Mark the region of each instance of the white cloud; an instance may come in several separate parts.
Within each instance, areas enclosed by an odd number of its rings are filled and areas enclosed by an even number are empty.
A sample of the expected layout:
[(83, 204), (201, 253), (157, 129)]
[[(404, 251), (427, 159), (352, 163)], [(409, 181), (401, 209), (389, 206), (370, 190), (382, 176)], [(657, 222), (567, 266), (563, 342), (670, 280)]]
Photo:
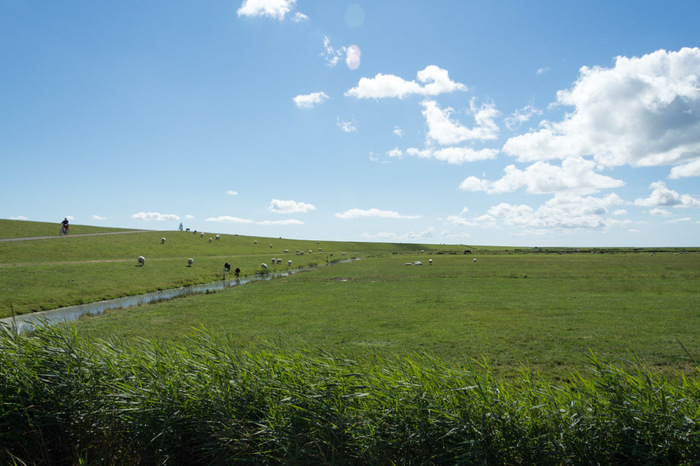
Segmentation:
[(676, 191), (668, 189), (664, 182), (658, 181), (649, 186), (653, 190), (649, 197), (645, 199), (635, 199), (634, 204), (639, 206), (656, 207), (700, 207), (700, 201), (688, 195), (681, 195)]
[(312, 108), (328, 99), (330, 97), (324, 92), (318, 92), (304, 95), (299, 95), (293, 98), (295, 105), (299, 108)]
[(446, 222), (449, 224), (461, 226), (475, 226), (479, 224), (477, 223), (469, 220), (465, 218), (460, 215), (453, 215), (447, 217)]
[(535, 209), (527, 205), (513, 205), (506, 203), (502, 203), (489, 209), (488, 214), (495, 220), (499, 220), (509, 227), (521, 227), (531, 233), (540, 233), (551, 230), (590, 229), (602, 229), (619, 222), (607, 218), (609, 208), (624, 203), (616, 194), (611, 194), (601, 198), (587, 197), (565, 194), (555, 196), (544, 204)]
[(132, 218), (147, 221), (165, 221), (170, 220), (177, 221), (181, 220), (179, 216), (172, 214), (163, 214), (156, 212), (139, 212), (132, 215)]
[(623, 216), (628, 214), (628, 211), (624, 209), (617, 209), (619, 210), (615, 210), (612, 214), (616, 216)]
[(282, 21), (287, 13), (291, 11), (297, 0), (244, 0), (243, 4), (237, 11), (238, 16), (264, 17), (268, 17)]
[(671, 216), (671, 214), (668, 210), (659, 208), (649, 209), (649, 214), (653, 216)]
[(416, 219), (421, 217), (417, 216), (402, 215), (395, 211), (382, 210), (374, 208), (366, 210), (354, 208), (342, 213), (336, 213), (335, 216), (342, 219), (346, 219), (367, 218), (372, 217), (379, 218), (402, 219)]
[(466, 91), (468, 87), (450, 80), (448, 76), (448, 72), (434, 65), (430, 65), (417, 73), (418, 82), (414, 81), (407, 81), (398, 76), (379, 73), (373, 78), (361, 78), (356, 87), (346, 91), (345, 96), (360, 98), (401, 98), (413, 95), (434, 96), (459, 90)]
[(387, 153), (388, 156), (392, 158), (399, 158), (399, 159), (403, 158), (403, 153), (400, 149), (396, 148), (394, 148)]
[(292, 18), (292, 22), (298, 23), (309, 20), (309, 17), (306, 15), (302, 13), (298, 12), (296, 12)]
[(327, 66), (331, 67), (331, 68), (336, 66), (342, 56), (346, 54), (347, 47), (342, 47), (339, 49), (335, 49), (331, 44), (330, 38), (327, 36), (324, 37), (323, 46), (324, 50), (320, 55), (325, 59)]
[[(656, 166), (694, 163), (700, 156), (700, 48), (684, 48), (677, 52), (657, 51), (641, 57), (617, 57), (613, 68), (593, 67), (581, 67), (579, 78), (570, 89), (557, 92), (557, 103), (575, 108), (561, 122), (542, 121), (540, 130), (511, 138), (504, 144), (503, 151), (523, 161), (533, 161), (591, 155), (600, 166)], [(684, 167), (691, 173), (696, 173), (697, 165)], [(674, 176), (681, 176), (685, 169), (680, 168), (674, 172)]]
[(283, 200), (273, 199), (269, 207), (269, 210), (276, 213), (286, 214), (297, 213), (304, 213), (317, 209), (314, 205), (302, 202), (298, 202), (291, 200)]
[(493, 159), (497, 156), (498, 150), (494, 149), (483, 149), (477, 150), (467, 147), (449, 147), (437, 150), (430, 148), (422, 150), (414, 148), (408, 148), (405, 154), (422, 158), (432, 158), (437, 160), (444, 161), (450, 164), (460, 165), (467, 162), (479, 161)]
[(401, 138), (403, 136), (403, 132), (401, 128), (399, 126), (395, 126), (393, 130), (393, 134)]
[(195, 218), (195, 216), (188, 214), (186, 216), (185, 214), (185, 219), (188, 220), (196, 219)]
[(548, 67), (540, 67), (536, 72), (537, 75), (541, 75), (546, 73), (550, 70), (549, 69)]
[(420, 232), (416, 232), (410, 231), (404, 234), (399, 235), (399, 234), (392, 232), (381, 232), (372, 234), (365, 232), (360, 235), (366, 239), (378, 241), (391, 241), (395, 242), (404, 241), (409, 241), (413, 242), (430, 240), (433, 236), (434, 231), (434, 227), (427, 227), (426, 229)]
[(90, 217), (94, 220), (102, 221), (107, 220), (108, 220), (108, 217), (98, 216), (100, 215), (95, 214)]
[(219, 216), (217, 217), (210, 217), (205, 219), (206, 222), (221, 223), (233, 223), (244, 224), (253, 223), (252, 220), (237, 218), (239, 217), (227, 216)]
[(428, 126), (428, 138), (442, 145), (457, 144), (469, 140), (486, 140), (495, 139), (498, 134), (498, 127), (493, 119), (499, 114), (492, 104), (485, 104), (477, 108), (473, 98), (470, 103), (470, 113), (474, 115), (476, 126), (472, 128), (468, 128), (451, 119), (453, 108), (440, 109), (436, 101), (428, 100), (421, 102), (422, 112)]
[(462, 182), (458, 189), (465, 191), (484, 191), (490, 194), (512, 192), (524, 186), (527, 192), (534, 194), (569, 192), (582, 195), (595, 193), (603, 189), (617, 188), (624, 185), (623, 181), (599, 174), (594, 171), (595, 163), (580, 157), (575, 157), (563, 160), (561, 166), (555, 166), (545, 162), (536, 162), (522, 171), (512, 165), (506, 167), (502, 178), (493, 182), (470, 176)]
[(284, 220), (266, 221), (260, 221), (256, 224), (263, 225), (285, 226), (287, 225), (302, 225), (305, 223), (301, 221), (294, 219), (288, 219)]
[(338, 117), (336, 125), (344, 132), (347, 133), (356, 132), (357, 130), (356, 125), (355, 127), (354, 121), (341, 121)]
[(664, 223), (668, 224), (674, 224), (692, 221), (692, 218), (688, 217), (684, 217), (682, 218), (678, 218), (669, 220)]
[(11, 220), (16, 220), (25, 221), (29, 220), (29, 218), (25, 216), (20, 215), (18, 216), (12, 216), (8, 218)]
[(238, 195), (238, 192), (233, 190), (227, 190), (226, 193), (227, 195), (234, 196)]
[(671, 179), (677, 179), (687, 177), (700, 176), (700, 159), (681, 165), (672, 168), (669, 177)]
[(512, 131), (516, 129), (523, 124), (527, 122), (536, 115), (542, 115), (542, 111), (537, 109), (533, 105), (529, 105), (521, 109), (516, 111), (510, 116), (505, 119), (505, 124), (508, 129)]

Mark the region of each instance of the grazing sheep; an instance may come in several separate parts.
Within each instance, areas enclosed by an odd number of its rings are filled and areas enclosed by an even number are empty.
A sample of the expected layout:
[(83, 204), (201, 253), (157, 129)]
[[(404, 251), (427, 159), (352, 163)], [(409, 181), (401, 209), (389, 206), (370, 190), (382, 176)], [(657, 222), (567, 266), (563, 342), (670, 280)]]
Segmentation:
[(209, 243), (212, 243), (213, 241), (214, 240), (210, 237), (209, 239)]
[(309, 250), (309, 254), (312, 254), (312, 250)]
[(271, 248), (273, 248), (273, 245), (271, 244), (268, 246)]
[(289, 251), (290, 250), (286, 249), (282, 252), (287, 253), (289, 253)]
[(258, 243), (256, 239), (254, 242), (254, 245), (257, 245)]
[(276, 262), (276, 258), (273, 257), (271, 260), (271, 263), (274, 265)]
[(280, 258), (277, 259), (277, 264), (281, 264), (282, 263), (282, 259)]
[(415, 261), (413, 265), (420, 266), (421, 266), (424, 264), (420, 261)]
[(322, 253), (322, 248), (318, 248), (320, 253), (321, 251)]
[(473, 262), (476, 263), (477, 261), (476, 257), (475, 259), (474, 257)]
[(432, 259), (429, 259), (429, 265), (432, 265), (433, 261)]
[(268, 268), (267, 264), (263, 263), (261, 264), (261, 268), (266, 269)]
[(220, 235), (216, 235), (215, 238), (216, 240), (220, 240)]
[(200, 237), (204, 237), (204, 233), (202, 231), (200, 234)]
[(166, 242), (166, 238), (164, 237), (162, 238), (161, 239), (161, 244), (164, 244)]
[(420, 254), (424, 254), (424, 250), (421, 250)]
[(414, 264), (410, 262), (408, 262), (403, 265), (407, 266), (411, 266)]
[(143, 266), (144, 264), (145, 266), (145, 258), (143, 256), (139, 256), (137, 259), (139, 265)]
[(288, 260), (288, 266), (292, 267), (291, 266), (292, 264), (292, 260)]
[(191, 267), (193, 265), (194, 261), (192, 258), (188, 258), (187, 263), (188, 263), (188, 267)]

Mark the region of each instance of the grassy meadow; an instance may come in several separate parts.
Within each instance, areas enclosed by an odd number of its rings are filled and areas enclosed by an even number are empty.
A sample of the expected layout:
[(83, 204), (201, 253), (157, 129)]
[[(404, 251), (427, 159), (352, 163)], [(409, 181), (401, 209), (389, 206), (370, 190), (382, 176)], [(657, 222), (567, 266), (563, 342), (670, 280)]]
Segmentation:
[[(261, 273), (260, 264), (281, 256), (283, 263), (271, 270), (310, 265), (329, 265), (289, 276), (80, 319), (77, 323), (18, 336), (5, 328), (0, 340), (0, 462), (14, 464), (96, 463), (245, 464), (331, 463), (336, 464), (456, 463), (536, 464), (696, 464), (700, 460), (700, 250), (657, 249), (582, 250), (308, 241), (223, 235), (212, 242), (190, 232), (136, 232), (78, 237), (82, 226), (74, 226), (70, 237), (0, 242), (0, 311), (3, 316), (221, 279), (221, 266), (227, 261), (247, 275)], [(0, 238), (37, 237), (54, 225), (0, 220)], [(146, 266), (137, 266), (138, 255), (146, 256)]]

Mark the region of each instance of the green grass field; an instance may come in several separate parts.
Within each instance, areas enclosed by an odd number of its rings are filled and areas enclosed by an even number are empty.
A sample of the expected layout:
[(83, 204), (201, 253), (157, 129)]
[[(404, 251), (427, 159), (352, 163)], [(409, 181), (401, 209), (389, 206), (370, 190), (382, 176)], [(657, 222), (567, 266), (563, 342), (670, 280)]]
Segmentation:
[[(304, 241), (223, 235), (219, 241), (184, 232), (129, 232), (81, 237), (78, 225), (70, 237), (0, 242), (0, 312), (7, 315), (221, 279), (221, 266), (226, 260), (249, 276), (261, 272), (260, 263), (276, 257), (294, 261), (294, 266), (316, 264), (322, 267), (289, 276), (85, 318), (75, 323), (16, 336), (9, 327), (0, 332), (0, 464), (218, 464), (240, 462), (248, 464), (328, 463), (333, 464), (695, 464), (700, 463), (700, 253), (696, 250), (583, 250)], [(0, 238), (40, 237), (54, 225), (0, 221)], [(146, 266), (136, 266), (136, 256), (145, 255)], [(185, 266), (188, 256), (196, 259), (193, 267)]]

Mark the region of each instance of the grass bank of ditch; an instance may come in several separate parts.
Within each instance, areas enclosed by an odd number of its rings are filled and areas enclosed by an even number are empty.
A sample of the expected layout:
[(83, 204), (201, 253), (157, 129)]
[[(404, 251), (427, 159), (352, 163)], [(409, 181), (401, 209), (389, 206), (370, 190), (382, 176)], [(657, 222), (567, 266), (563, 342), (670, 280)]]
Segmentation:
[(515, 384), (493, 378), (487, 366), (473, 363), (459, 370), (427, 356), (375, 358), (372, 364), (322, 351), (292, 351), (275, 345), (250, 353), (212, 339), (203, 331), (186, 346), (145, 341), (138, 345), (115, 340), (97, 342), (60, 329), (47, 329), (25, 336), (3, 331), (0, 343), (0, 464), (287, 464), (291, 463), (358, 464), (697, 464), (700, 460), (700, 384), (697, 377), (669, 382), (634, 364), (616, 365), (590, 358), (587, 370), (561, 386), (524, 369)]

